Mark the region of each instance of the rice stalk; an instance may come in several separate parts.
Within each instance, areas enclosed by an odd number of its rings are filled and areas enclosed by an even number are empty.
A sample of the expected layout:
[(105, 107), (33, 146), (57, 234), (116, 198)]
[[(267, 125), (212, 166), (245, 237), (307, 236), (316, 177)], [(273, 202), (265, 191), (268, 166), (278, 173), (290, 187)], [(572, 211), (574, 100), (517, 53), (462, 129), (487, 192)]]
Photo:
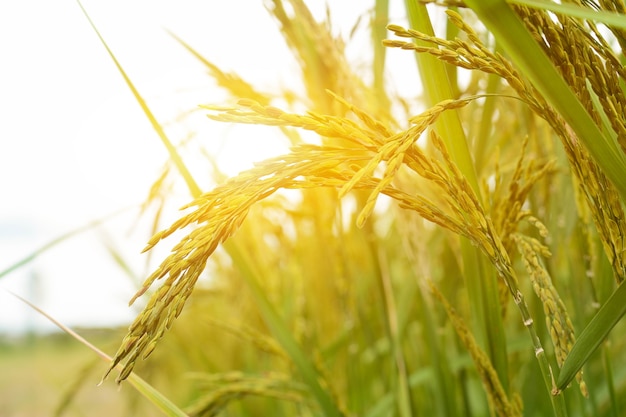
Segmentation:
[[(534, 292), (543, 304), (547, 327), (555, 350), (555, 354), (558, 365), (562, 366), (573, 346), (575, 341), (574, 328), (564, 303), (553, 284), (549, 275), (540, 262), (538, 254), (540, 253), (546, 256), (550, 256), (550, 251), (537, 240), (519, 235), (514, 235), (513, 238), (519, 250), (532, 283)], [(581, 372), (575, 375), (583, 396), (588, 397), (588, 391)]]

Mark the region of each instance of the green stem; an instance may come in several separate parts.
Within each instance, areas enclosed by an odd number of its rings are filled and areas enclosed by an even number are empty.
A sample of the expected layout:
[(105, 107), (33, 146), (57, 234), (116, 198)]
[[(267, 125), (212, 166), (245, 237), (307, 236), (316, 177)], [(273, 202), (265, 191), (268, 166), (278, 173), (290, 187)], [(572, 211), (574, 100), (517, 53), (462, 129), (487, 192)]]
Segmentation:
[[(523, 322), (530, 335), (535, 355), (537, 359), (544, 382), (550, 394), (553, 393), (556, 385), (553, 374), (547, 359), (546, 355), (536, 331), (534, 324), (523, 295), (517, 286), (515, 278), (511, 276), (503, 276), (508, 283), (510, 290), (514, 295), (515, 302), (521, 314)], [(566, 417), (567, 413), (563, 395), (550, 395), (553, 408), (557, 417)]]

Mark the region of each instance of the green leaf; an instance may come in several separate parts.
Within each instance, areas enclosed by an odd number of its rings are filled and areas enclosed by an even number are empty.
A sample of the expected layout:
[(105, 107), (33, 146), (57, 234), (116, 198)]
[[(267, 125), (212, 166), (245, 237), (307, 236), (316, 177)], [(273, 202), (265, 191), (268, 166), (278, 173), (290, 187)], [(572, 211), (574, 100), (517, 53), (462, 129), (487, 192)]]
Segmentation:
[(167, 136), (162, 126), (158, 121), (137, 89), (109, 47), (80, 1), (77, 2), (92, 28), (97, 35), (101, 42), (131, 91), (135, 99), (148, 119), (152, 127), (159, 137), (166, 148), (174, 164), (185, 181), (192, 195), (196, 198), (202, 194), (201, 190), (192, 176), (177, 150)]
[(112, 218), (134, 207), (126, 207), (116, 211), (100, 219), (95, 220), (81, 226), (57, 237), (48, 242), (30, 254), (0, 272), (0, 279), (1, 279), (23, 266), (24, 266), (31, 262), (40, 255), (75, 236), (86, 231), (92, 230)]
[(626, 29), (626, 15), (612, 12), (594, 10), (590, 8), (568, 3), (566, 4), (559, 4), (543, 0), (508, 0), (508, 3), (523, 5), (534, 8), (547, 10), (574, 17), (581, 18), (603, 23), (615, 27)]
[(608, 335), (613, 328), (626, 313), (626, 285), (620, 285), (616, 290), (596, 314), (580, 335), (562, 366), (556, 385), (558, 391), (562, 391), (571, 381), (578, 372)]

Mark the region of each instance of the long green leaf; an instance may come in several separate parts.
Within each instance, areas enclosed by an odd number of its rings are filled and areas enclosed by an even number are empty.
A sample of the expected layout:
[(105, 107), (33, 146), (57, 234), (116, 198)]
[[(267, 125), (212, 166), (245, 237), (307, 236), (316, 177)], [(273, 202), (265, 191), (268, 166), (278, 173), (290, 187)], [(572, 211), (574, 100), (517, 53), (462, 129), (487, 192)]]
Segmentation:
[(559, 391), (563, 390), (570, 382), (608, 335), (613, 328), (626, 313), (626, 285), (620, 285), (607, 301), (603, 305), (577, 339), (571, 351), (562, 366), (556, 385)]
[(151, 125), (159, 137), (166, 148), (171, 158), (187, 185), (191, 193), (195, 197), (200, 197), (201, 191), (175, 147), (166, 135), (164, 130), (133, 83), (130, 79), (93, 22), (80, 0), (77, 1), (86, 18), (103, 45), (125, 81), (130, 90), (146, 116), (149, 120)]
[(66, 233), (65, 233), (58, 237), (53, 239), (28, 255), (0, 272), (0, 279), (8, 275), (14, 271), (34, 260), (38, 256), (59, 244), (81, 233), (92, 229), (110, 219), (126, 211), (132, 207), (127, 207), (112, 213), (102, 218), (88, 223)]
[(570, 3), (559, 4), (543, 0), (507, 0), (509, 3), (523, 5), (534, 8), (547, 10), (574, 17), (581, 18), (603, 23), (611, 26), (626, 29), (626, 15), (617, 13), (596, 10)]

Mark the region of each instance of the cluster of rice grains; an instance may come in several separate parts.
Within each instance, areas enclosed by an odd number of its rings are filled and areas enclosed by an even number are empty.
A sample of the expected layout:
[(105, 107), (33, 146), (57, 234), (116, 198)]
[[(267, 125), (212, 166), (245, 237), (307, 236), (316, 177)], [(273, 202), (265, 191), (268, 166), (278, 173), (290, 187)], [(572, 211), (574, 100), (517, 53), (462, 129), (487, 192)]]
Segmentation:
[[(557, 20), (548, 18), (546, 14), (519, 7), (519, 12), (539, 43), (545, 50), (586, 109), (594, 118), (598, 125), (609, 124), (606, 129), (615, 132), (614, 136), (622, 152), (626, 152), (626, 97), (619, 84), (626, 78), (626, 69), (595, 25), (591, 22), (582, 23), (574, 19), (556, 15)], [(626, 250), (623, 239), (626, 223), (618, 192), (582, 146), (569, 127), (552, 114), (547, 120), (560, 137), (563, 144), (582, 195), (587, 201), (587, 205), (599, 233), (607, 256), (612, 265), (616, 279), (620, 284), (625, 275)], [(601, 1), (603, 7), (613, 11), (619, 2)], [(620, 44), (624, 43), (623, 31), (618, 29), (612, 31)]]
[[(514, 247), (519, 251), (535, 292), (543, 305), (558, 364), (562, 364), (574, 341), (573, 327), (565, 306), (541, 260), (550, 256), (548, 248), (538, 240), (517, 232), (520, 221), (525, 220), (535, 226), (542, 236), (548, 234), (542, 224), (523, 208), (532, 186), (555, 168), (549, 161), (538, 168), (520, 158), (507, 191), (489, 207), (479, 199), (451, 158), (442, 140), (432, 126), (444, 111), (462, 109), (478, 97), (474, 96), (442, 102), (410, 120), (410, 127), (395, 133), (388, 125), (336, 94), (328, 92), (334, 104), (342, 106), (348, 115), (338, 116), (309, 112), (303, 115), (289, 113), (250, 99), (241, 99), (235, 107), (208, 107), (209, 117), (217, 121), (258, 124), (305, 129), (323, 136), (340, 139), (331, 145), (298, 144), (286, 155), (265, 161), (196, 199), (186, 208), (193, 209), (169, 228), (153, 236), (145, 250), (149, 250), (162, 239), (187, 226), (195, 227), (172, 251), (157, 270), (148, 278), (133, 300), (145, 293), (158, 280), (163, 280), (129, 330), (107, 373), (123, 360), (124, 366), (117, 380), (122, 381), (129, 375), (137, 359), (147, 357), (181, 311), (208, 259), (218, 246), (236, 231), (244, 220), (251, 206), (282, 188), (293, 189), (328, 187), (337, 189), (342, 197), (352, 190), (363, 190), (369, 194), (356, 222), (361, 226), (367, 221), (380, 194), (388, 195), (402, 208), (413, 211), (429, 221), (468, 239), (481, 249), (494, 266), (518, 306), (538, 357), (544, 357), (543, 349), (519, 286), (512, 260)], [(562, 142), (581, 200), (595, 225), (618, 282), (622, 281), (626, 271), (626, 252), (623, 239), (626, 221), (617, 192), (560, 116), (504, 57), (486, 47), (458, 13), (448, 10), (449, 19), (464, 35), (464, 39), (443, 39), (393, 25), (387, 27), (396, 35), (412, 41), (386, 40), (384, 45), (428, 54), (455, 66), (497, 75), (506, 81), (516, 96), (549, 125)], [(626, 73), (608, 44), (592, 23), (517, 6), (518, 12), (597, 123), (613, 130), (622, 151), (626, 150), (625, 98), (619, 85)], [(442, 201), (433, 201), (428, 195), (404, 191), (394, 180), (401, 169), (407, 170), (429, 184)], [(505, 412), (520, 412), (493, 383), (490, 398)], [(428, 152), (416, 142), (425, 136), (434, 152)], [(587, 391), (580, 373), (578, 379), (582, 393)], [(471, 338), (466, 338), (469, 350), (474, 350)], [(485, 366), (486, 375), (490, 375), (491, 367)], [(615, 38), (624, 41), (619, 31)]]
[[(583, 209), (591, 214), (618, 283), (623, 280), (626, 255), (623, 238), (625, 230), (624, 215), (618, 193), (563, 120), (500, 54), (494, 53), (484, 46), (475, 32), (464, 22), (459, 14), (448, 10), (449, 19), (467, 36), (467, 41), (459, 39), (448, 40), (430, 36), (394, 25), (388, 26), (397, 36), (413, 38), (431, 45), (426, 46), (397, 40), (386, 40), (386, 45), (430, 54), (448, 63), (461, 67), (499, 75), (536, 114), (546, 120), (561, 140), (581, 195), (587, 203)], [(610, 46), (593, 23), (523, 7), (517, 7), (518, 12), (532, 33), (599, 125), (608, 122), (622, 151), (626, 150), (625, 112), (626, 100), (620, 85), (626, 74), (624, 68)], [(558, 364), (562, 363), (573, 343), (573, 333), (572, 326), (564, 306), (544, 269), (538, 264), (536, 251), (529, 246), (526, 239), (515, 238), (533, 281), (533, 287), (544, 304), (555, 348)], [(612, 30), (620, 44), (624, 43), (623, 31)], [(503, 235), (504, 240), (517, 225), (516, 221)], [(609, 10), (613, 10), (616, 3), (602, 2)], [(582, 392), (587, 391), (579, 375)], [(503, 210), (495, 210), (494, 218)], [(508, 201), (524, 202), (523, 198)]]

